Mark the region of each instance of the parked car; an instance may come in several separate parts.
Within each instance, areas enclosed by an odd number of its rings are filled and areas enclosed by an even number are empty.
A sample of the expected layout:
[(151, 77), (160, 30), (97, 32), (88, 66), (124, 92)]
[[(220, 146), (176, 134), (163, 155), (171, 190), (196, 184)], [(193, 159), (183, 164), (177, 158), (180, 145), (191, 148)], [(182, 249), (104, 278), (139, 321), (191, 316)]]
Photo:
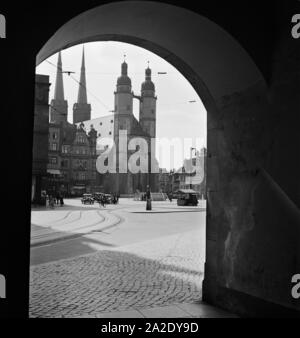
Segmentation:
[(179, 191), (178, 189), (178, 194), (177, 205), (180, 206), (197, 206), (198, 204), (197, 192), (191, 189), (180, 189)]
[(82, 204), (94, 204), (94, 199), (92, 195), (93, 194), (83, 194), (82, 198), (81, 199)]
[(93, 194), (93, 197), (94, 201), (98, 202), (99, 203), (102, 201), (100, 200), (104, 200), (105, 204), (112, 204), (113, 198), (114, 197), (110, 194), (106, 194), (101, 192), (97, 192)]

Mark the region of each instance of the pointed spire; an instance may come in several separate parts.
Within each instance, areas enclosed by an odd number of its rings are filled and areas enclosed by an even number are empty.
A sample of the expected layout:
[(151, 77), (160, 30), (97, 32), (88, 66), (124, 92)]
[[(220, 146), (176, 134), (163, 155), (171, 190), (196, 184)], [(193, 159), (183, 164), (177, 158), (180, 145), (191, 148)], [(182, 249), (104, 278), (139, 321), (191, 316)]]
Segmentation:
[(123, 76), (127, 76), (128, 66), (126, 62), (126, 54), (124, 54), (124, 60), (121, 66), (121, 75)]
[(147, 61), (148, 65), (147, 69), (145, 71), (145, 79), (151, 81), (151, 70), (149, 66), (149, 63), (151, 62)]
[(55, 87), (54, 100), (64, 101), (64, 90), (63, 81), (62, 64), (61, 53), (60, 51), (58, 55), (57, 70)]
[(86, 83), (85, 64), (85, 58), (84, 47), (83, 45), (82, 58), (81, 72), (80, 79), (80, 83), (78, 93), (77, 103), (87, 103), (87, 96)]

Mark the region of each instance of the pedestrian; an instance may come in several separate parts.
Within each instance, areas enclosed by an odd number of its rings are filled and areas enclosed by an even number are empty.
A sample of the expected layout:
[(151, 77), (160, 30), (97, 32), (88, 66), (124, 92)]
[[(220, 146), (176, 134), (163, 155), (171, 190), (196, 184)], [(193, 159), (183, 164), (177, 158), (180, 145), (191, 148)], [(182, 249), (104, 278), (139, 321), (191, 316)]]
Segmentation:
[(60, 197), (60, 206), (62, 207), (64, 204), (63, 196), (61, 192)]
[(49, 197), (49, 205), (51, 209), (55, 209), (54, 208), (55, 201), (53, 196), (51, 194)]
[(99, 199), (99, 207), (101, 204), (104, 208), (105, 206), (105, 201), (104, 197), (105, 199), (104, 195), (101, 195)]
[(60, 196), (59, 192), (56, 192), (55, 199), (56, 204), (58, 205), (59, 204)]
[(152, 210), (151, 195), (150, 187), (148, 184), (146, 194), (146, 210)]

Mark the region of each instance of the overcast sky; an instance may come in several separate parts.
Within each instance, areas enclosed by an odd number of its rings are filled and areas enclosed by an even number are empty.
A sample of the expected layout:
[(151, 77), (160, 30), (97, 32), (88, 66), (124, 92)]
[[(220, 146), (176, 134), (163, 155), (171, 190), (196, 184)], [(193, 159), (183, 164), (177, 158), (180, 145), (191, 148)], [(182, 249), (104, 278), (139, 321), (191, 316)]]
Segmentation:
[[(205, 147), (206, 143), (206, 111), (199, 97), (188, 81), (170, 64), (155, 54), (144, 49), (133, 45), (119, 42), (92, 42), (84, 44), (85, 56), (88, 101), (92, 107), (92, 118), (108, 115), (114, 107), (114, 92), (116, 88), (117, 77), (120, 76), (121, 66), (125, 54), (128, 65), (128, 74), (132, 82), (132, 88), (135, 94), (140, 95), (141, 84), (144, 80), (148, 60), (152, 71), (152, 80), (156, 86), (157, 104), (157, 138), (192, 138), (194, 143), (197, 137)], [(77, 99), (78, 89), (78, 84), (73, 78), (79, 81), (83, 45), (78, 45), (62, 51), (62, 62), (64, 71), (73, 71), (72, 77), (64, 74), (64, 80), (65, 98), (68, 102), (68, 120), (72, 123), (72, 108)], [(57, 53), (39, 65), (36, 69), (36, 73), (50, 75), (50, 101), (53, 97), (58, 53)], [(160, 166), (170, 170), (170, 166), (178, 167), (183, 164), (174, 158), (172, 164), (168, 158), (160, 158)], [(139, 105), (138, 100), (134, 100), (134, 114), (138, 119)], [(167, 72), (167, 75), (158, 75), (157, 72)], [(184, 157), (188, 157), (189, 152), (185, 151)], [(189, 103), (195, 99), (195, 103)]]

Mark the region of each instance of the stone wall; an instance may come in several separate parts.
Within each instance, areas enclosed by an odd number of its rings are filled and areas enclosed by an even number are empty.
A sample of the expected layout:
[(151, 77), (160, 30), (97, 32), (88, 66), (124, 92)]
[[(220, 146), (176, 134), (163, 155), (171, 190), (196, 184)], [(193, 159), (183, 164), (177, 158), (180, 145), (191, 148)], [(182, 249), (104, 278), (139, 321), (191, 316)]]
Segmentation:
[[(298, 64), (300, 49), (290, 42), (283, 41), (274, 57), (272, 85), (267, 89), (259, 84), (242, 92), (223, 97), (218, 103), (218, 114), (208, 114), (208, 175), (207, 180), (208, 192), (207, 238), (205, 277), (203, 298), (209, 301), (244, 315), (280, 315), (285, 314), (300, 316), (300, 303), (291, 297), (291, 277), (300, 271), (300, 242), (299, 181), (299, 138), (298, 127), (295, 118), (299, 105), (299, 97), (296, 93), (300, 81)], [(244, 295), (249, 296), (247, 302)], [(260, 304), (263, 299), (264, 305)]]

